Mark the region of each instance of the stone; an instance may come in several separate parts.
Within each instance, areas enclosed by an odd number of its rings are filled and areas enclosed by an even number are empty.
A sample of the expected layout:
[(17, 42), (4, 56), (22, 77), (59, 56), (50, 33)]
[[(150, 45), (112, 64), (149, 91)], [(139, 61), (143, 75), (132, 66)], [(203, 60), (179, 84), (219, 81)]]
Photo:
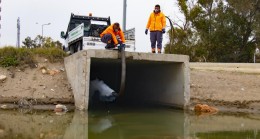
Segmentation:
[(52, 76), (53, 76), (59, 73), (61, 71), (57, 70), (49, 70), (49, 74)]
[(54, 111), (57, 112), (62, 112), (67, 111), (67, 107), (65, 105), (57, 104), (55, 107)]
[(215, 113), (219, 110), (217, 108), (211, 107), (205, 104), (197, 104), (196, 106), (195, 104), (194, 111), (197, 113)]
[(7, 105), (1, 105), (2, 110), (3, 109), (6, 109), (7, 107)]
[(45, 69), (41, 69), (42, 74), (47, 74), (49, 72)]
[(40, 139), (43, 139), (44, 137), (44, 133), (40, 133)]
[(65, 72), (65, 69), (64, 68), (60, 68), (60, 71)]
[(3, 81), (7, 79), (7, 76), (3, 75), (0, 75), (0, 81)]

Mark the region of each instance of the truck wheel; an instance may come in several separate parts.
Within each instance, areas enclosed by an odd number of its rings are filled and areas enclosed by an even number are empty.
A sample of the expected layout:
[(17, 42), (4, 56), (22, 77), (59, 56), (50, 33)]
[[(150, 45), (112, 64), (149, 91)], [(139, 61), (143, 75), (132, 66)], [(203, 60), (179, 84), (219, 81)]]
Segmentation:
[(82, 50), (82, 46), (80, 42), (77, 44), (77, 52), (81, 51)]
[(73, 45), (69, 47), (70, 54), (76, 53), (75, 52), (75, 50), (73, 49), (75, 49)]

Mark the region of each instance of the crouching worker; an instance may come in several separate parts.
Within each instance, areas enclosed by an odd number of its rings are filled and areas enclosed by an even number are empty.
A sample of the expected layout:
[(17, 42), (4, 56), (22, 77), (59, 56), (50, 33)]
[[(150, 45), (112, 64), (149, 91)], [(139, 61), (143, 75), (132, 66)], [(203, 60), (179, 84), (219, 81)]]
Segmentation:
[(108, 27), (100, 34), (101, 40), (103, 42), (107, 44), (105, 48), (108, 49), (114, 48), (118, 48), (119, 52), (120, 51), (125, 48), (125, 41), (124, 34), (120, 27), (119, 23), (115, 23), (113, 24)]

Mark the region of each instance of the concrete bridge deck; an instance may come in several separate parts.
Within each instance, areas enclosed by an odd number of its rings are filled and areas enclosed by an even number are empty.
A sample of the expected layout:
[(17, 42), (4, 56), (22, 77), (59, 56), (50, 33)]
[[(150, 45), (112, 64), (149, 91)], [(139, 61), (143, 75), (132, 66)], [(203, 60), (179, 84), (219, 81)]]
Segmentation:
[[(190, 94), (190, 85), (189, 62), (189, 57), (184, 55), (156, 54), (147, 53), (125, 52), (126, 60), (126, 86), (124, 94), (122, 97), (118, 98), (118, 102), (122, 102), (131, 104), (147, 102), (184, 108), (189, 104)], [(97, 77), (97, 78), (101, 79), (118, 93), (120, 86), (121, 67), (120, 52), (113, 50), (84, 50), (65, 58), (65, 66), (68, 78), (69, 81), (72, 87), (75, 101), (75, 106), (81, 110), (87, 110), (89, 107), (89, 86), (90, 80)]]

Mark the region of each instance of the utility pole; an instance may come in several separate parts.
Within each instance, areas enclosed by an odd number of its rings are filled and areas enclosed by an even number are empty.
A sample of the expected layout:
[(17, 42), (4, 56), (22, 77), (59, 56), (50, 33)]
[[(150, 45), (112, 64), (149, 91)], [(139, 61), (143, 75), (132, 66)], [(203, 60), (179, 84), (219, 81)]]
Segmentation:
[(20, 18), (18, 16), (17, 23), (17, 47), (20, 48)]
[(126, 14), (127, 4), (127, 0), (124, 0), (123, 5), (123, 32), (127, 31), (126, 30)]
[(43, 31), (43, 27), (47, 25), (48, 25), (52, 24), (50, 23), (46, 24), (42, 24), (42, 40), (41, 44), (43, 48), (43, 38), (44, 40)]

